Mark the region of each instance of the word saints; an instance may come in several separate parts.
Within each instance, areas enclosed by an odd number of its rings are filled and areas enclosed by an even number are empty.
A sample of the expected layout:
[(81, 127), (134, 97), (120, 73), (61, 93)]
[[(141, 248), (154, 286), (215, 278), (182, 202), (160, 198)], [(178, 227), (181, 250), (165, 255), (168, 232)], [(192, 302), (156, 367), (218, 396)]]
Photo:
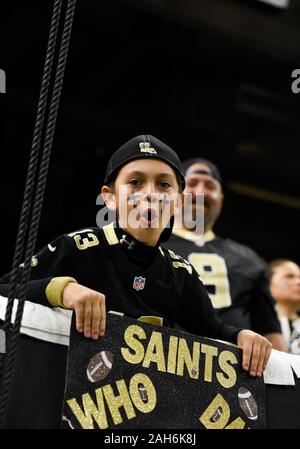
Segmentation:
[(126, 330), (124, 334), (124, 340), (128, 347), (121, 347), (121, 353), (123, 357), (128, 363), (135, 364), (140, 364), (145, 368), (149, 368), (150, 364), (155, 364), (158, 371), (162, 372), (166, 372), (180, 376), (184, 376), (186, 370), (191, 379), (199, 379), (201, 374), (205, 382), (212, 382), (214, 374), (218, 383), (225, 388), (231, 388), (235, 385), (237, 378), (236, 371), (234, 367), (238, 362), (234, 353), (228, 350), (219, 351), (218, 347), (194, 341), (192, 347), (189, 349), (186, 339), (175, 336), (166, 337), (163, 333), (156, 331), (152, 332), (147, 344), (147, 337), (145, 331), (141, 326), (135, 325), (130, 325)]

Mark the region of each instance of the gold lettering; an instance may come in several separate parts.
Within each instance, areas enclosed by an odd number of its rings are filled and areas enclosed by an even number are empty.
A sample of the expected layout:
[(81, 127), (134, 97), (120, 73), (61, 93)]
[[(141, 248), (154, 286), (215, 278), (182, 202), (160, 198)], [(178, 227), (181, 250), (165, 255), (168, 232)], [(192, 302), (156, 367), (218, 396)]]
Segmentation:
[(124, 407), (125, 412), (128, 419), (132, 419), (136, 416), (133, 405), (130, 398), (124, 379), (116, 381), (116, 384), (119, 394), (118, 396), (115, 396), (111, 385), (107, 385), (103, 387), (103, 393), (110, 411), (114, 424), (121, 424), (123, 421), (119, 411), (120, 407)]
[(237, 360), (235, 355), (231, 352), (227, 350), (225, 350), (220, 353), (219, 358), (219, 365), (222, 370), (227, 376), (226, 378), (222, 372), (217, 372), (216, 375), (217, 379), (221, 385), (225, 388), (230, 388), (234, 386), (236, 382), (237, 378), (236, 372), (232, 364), (237, 364)]
[(148, 345), (142, 366), (148, 369), (151, 362), (158, 364), (157, 365), (157, 369), (162, 372), (166, 372), (166, 368), (165, 361), (163, 346), (162, 338), (162, 334), (159, 332), (153, 331)]
[(135, 325), (131, 325), (125, 330), (124, 337), (125, 343), (134, 351), (133, 355), (128, 348), (121, 348), (121, 353), (123, 357), (128, 363), (135, 364), (140, 364), (144, 357), (144, 348), (142, 344), (134, 337), (136, 336), (141, 340), (146, 338), (146, 334), (144, 330), (139, 326)]
[(144, 374), (138, 373), (131, 378), (129, 388), (131, 398), (135, 406), (140, 412), (145, 413), (149, 413), (153, 411), (156, 405), (157, 401), (157, 397), (155, 388), (152, 382), (148, 376)]
[(185, 339), (181, 338), (179, 340), (178, 354), (177, 369), (177, 375), (183, 376), (184, 372), (184, 367), (185, 365), (191, 378), (197, 379), (199, 376), (199, 370), (200, 348), (200, 342), (193, 342), (193, 355), (192, 357), (188, 347)]
[(205, 365), (204, 376), (204, 380), (208, 382), (212, 382), (212, 371), (213, 357), (217, 356), (218, 354), (218, 348), (210, 345), (202, 344), (201, 347), (201, 352), (205, 354)]
[[(229, 406), (221, 394), (217, 394), (217, 395), (201, 416), (199, 417), (199, 421), (203, 424), (206, 429), (223, 429), (229, 421), (230, 415), (230, 410)], [(222, 410), (222, 413), (219, 414), (218, 419), (214, 420), (214, 416), (215, 416), (218, 409)]]
[(75, 398), (68, 400), (67, 403), (76, 417), (80, 424), (83, 429), (94, 429), (93, 417), (100, 429), (104, 429), (108, 428), (108, 426), (104, 404), (103, 399), (102, 389), (98, 387), (95, 391), (97, 403), (97, 407), (88, 393), (82, 394), (82, 401), (84, 412), (81, 408)]
[(170, 373), (175, 374), (176, 370), (176, 363), (178, 344), (178, 337), (172, 336), (170, 336), (169, 341), (168, 357), (167, 362), (167, 372)]

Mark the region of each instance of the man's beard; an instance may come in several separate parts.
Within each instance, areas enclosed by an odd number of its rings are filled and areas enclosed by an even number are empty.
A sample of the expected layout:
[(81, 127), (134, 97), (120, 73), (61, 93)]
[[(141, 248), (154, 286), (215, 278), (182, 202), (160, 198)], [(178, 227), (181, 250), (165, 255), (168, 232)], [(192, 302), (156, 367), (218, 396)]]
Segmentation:
[(190, 213), (187, 213), (185, 219), (185, 226), (186, 228), (191, 230), (191, 231), (195, 230), (195, 222), (199, 223), (202, 219), (202, 229), (204, 226), (203, 232), (205, 232), (208, 228), (212, 228), (219, 215), (221, 211), (221, 209), (220, 209), (216, 211), (211, 211), (207, 206), (205, 207), (197, 207), (199, 208), (193, 207), (191, 208)]

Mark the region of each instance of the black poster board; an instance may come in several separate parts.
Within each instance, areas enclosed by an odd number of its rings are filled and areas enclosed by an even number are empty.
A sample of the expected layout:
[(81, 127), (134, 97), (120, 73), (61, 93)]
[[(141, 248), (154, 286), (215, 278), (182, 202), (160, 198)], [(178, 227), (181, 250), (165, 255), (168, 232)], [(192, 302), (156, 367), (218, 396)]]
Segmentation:
[(153, 325), (108, 313), (107, 325), (105, 336), (96, 341), (85, 338), (75, 330), (74, 319), (72, 323), (63, 410), (62, 428), (77, 428), (114, 429), (131, 428), (135, 429), (150, 428), (186, 429), (261, 428), (265, 427), (265, 392), (262, 378), (253, 378), (241, 368), (242, 351), (234, 346), (173, 329)]

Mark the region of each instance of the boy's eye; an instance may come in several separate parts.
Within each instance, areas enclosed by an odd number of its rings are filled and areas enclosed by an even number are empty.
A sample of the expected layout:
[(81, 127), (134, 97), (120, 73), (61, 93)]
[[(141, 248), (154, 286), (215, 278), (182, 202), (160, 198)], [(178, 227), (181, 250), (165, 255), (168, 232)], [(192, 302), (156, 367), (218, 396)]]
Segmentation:
[(133, 179), (129, 181), (129, 184), (135, 186), (141, 185), (140, 184), (140, 180), (136, 179)]
[(160, 183), (160, 187), (166, 189), (166, 188), (170, 188), (171, 186), (168, 182), (164, 181), (161, 181)]

